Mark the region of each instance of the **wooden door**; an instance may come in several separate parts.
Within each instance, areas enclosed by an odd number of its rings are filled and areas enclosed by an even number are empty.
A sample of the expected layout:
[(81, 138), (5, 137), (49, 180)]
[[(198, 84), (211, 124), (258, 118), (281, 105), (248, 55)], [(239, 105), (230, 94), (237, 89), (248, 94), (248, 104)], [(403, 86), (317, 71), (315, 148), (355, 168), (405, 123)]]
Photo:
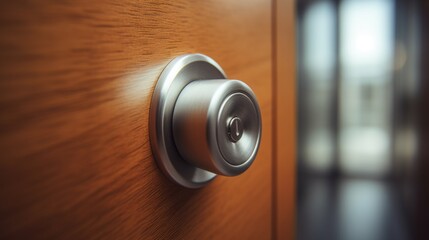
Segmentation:
[[(276, 66), (276, 59), (281, 59), (275, 51), (277, 42), (275, 2), (258, 0), (220, 1), (138, 1), (134, 0), (94, 1), (16, 1), (0, 2), (0, 148), (1, 152), (0, 171), (0, 238), (9, 239), (94, 239), (266, 239), (278, 236), (292, 236), (292, 200), (283, 201), (282, 196), (293, 197), (293, 174), (282, 179), (282, 171), (292, 166), (294, 143), (286, 142), (281, 149), (288, 149), (286, 162), (276, 163), (279, 140), (273, 134), (277, 125), (277, 112), (289, 111), (288, 119), (294, 119), (293, 108), (278, 108), (276, 103), (282, 75)], [(249, 170), (237, 177), (219, 177), (207, 186), (197, 190), (184, 189), (170, 182), (157, 167), (152, 157), (148, 133), (148, 115), (151, 96), (158, 77), (164, 66), (173, 58), (184, 53), (202, 53), (211, 57), (221, 65), (230, 78), (242, 80), (252, 87), (260, 102), (263, 124), (262, 143), (256, 160)], [(292, 16), (293, 8), (285, 10), (287, 16)], [(285, 62), (288, 69), (293, 69), (293, 62)], [(287, 40), (293, 40), (293, 27)], [(294, 87), (291, 78), (286, 88)], [(294, 139), (289, 130), (286, 139)], [(277, 210), (280, 205), (288, 211)], [(294, 94), (287, 94), (290, 101)]]

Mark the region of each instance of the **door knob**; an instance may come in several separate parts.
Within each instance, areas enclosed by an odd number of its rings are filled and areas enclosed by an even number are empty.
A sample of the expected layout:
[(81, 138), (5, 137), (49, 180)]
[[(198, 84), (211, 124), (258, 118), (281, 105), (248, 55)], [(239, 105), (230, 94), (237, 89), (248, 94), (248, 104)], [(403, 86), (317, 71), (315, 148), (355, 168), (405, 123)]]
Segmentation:
[(194, 188), (203, 186), (212, 180), (218, 174), (228, 176), (235, 176), (240, 174), (250, 167), (256, 156), (259, 146), (261, 135), (261, 117), (259, 107), (253, 91), (244, 82), (237, 80), (228, 80), (220, 66), (213, 60), (205, 55), (197, 54), (188, 54), (176, 58), (168, 64), (161, 74), (153, 93), (150, 111), (150, 138), (153, 154), (158, 165), (165, 174), (176, 183), (185, 187)]

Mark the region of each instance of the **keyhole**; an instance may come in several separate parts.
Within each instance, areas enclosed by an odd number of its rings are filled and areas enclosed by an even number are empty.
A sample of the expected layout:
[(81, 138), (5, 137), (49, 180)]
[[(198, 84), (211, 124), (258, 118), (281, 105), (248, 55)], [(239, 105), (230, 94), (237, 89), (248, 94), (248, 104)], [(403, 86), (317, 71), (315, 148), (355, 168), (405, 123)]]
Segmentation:
[(242, 137), (243, 133), (243, 128), (242, 123), (240, 118), (236, 117), (234, 117), (229, 121), (228, 128), (228, 135), (231, 141), (233, 142), (237, 142)]

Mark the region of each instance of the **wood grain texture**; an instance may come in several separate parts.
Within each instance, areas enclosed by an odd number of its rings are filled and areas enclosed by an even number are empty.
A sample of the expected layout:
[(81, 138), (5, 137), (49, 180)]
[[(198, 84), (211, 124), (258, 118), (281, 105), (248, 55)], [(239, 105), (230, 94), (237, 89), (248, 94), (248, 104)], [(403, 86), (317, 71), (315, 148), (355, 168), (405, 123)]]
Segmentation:
[[(82, 1), (23, 1), (17, 0), (0, 2), (0, 154), (0, 238), (5, 239), (192, 239), (266, 239), (271, 237), (272, 135), (271, 79), (272, 75), (271, 36), (271, 2), (262, 0), (220, 1)], [(182, 53), (204, 53), (215, 59), (231, 78), (243, 80), (253, 88), (260, 102), (263, 118), (263, 129), (261, 149), (252, 167), (242, 175), (234, 178), (219, 177), (207, 187), (197, 190), (187, 190), (172, 184), (159, 171), (152, 158), (148, 136), (148, 114), (151, 95), (159, 74), (168, 61)]]
[(296, 169), (295, 163), (296, 137), (296, 116), (295, 57), (295, 1), (289, 0), (275, 0), (274, 17), (274, 55), (274, 79), (275, 113), (274, 130), (275, 128), (274, 141), (274, 174), (275, 190), (274, 200), (275, 206), (274, 233), (277, 239), (295, 239), (295, 181), (296, 177), (295, 173)]

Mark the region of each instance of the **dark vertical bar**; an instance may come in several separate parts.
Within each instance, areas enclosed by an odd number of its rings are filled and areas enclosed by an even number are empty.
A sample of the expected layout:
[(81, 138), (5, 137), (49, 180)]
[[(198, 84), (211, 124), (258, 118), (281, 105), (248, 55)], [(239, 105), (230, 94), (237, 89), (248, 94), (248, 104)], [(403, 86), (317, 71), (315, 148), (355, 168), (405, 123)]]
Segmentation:
[(276, 9), (277, 5), (277, 0), (272, 0), (271, 17), (272, 25), (271, 23), (272, 39), (272, 90), (271, 88), (272, 96), (272, 120), (271, 124), (272, 132), (272, 234), (271, 239), (277, 239), (277, 190), (277, 163), (278, 159), (277, 152), (277, 133), (276, 129), (277, 123), (277, 13)]
[(427, 225), (429, 217), (429, 146), (429, 1), (422, 0), (417, 2), (418, 16), (420, 19), (420, 38), (421, 46), (420, 57), (421, 61), (420, 68), (420, 84), (419, 115), (419, 130), (420, 135), (419, 154), (416, 169), (417, 169), (416, 176), (417, 190), (415, 214), (415, 229), (416, 239), (429, 239), (429, 233)]

